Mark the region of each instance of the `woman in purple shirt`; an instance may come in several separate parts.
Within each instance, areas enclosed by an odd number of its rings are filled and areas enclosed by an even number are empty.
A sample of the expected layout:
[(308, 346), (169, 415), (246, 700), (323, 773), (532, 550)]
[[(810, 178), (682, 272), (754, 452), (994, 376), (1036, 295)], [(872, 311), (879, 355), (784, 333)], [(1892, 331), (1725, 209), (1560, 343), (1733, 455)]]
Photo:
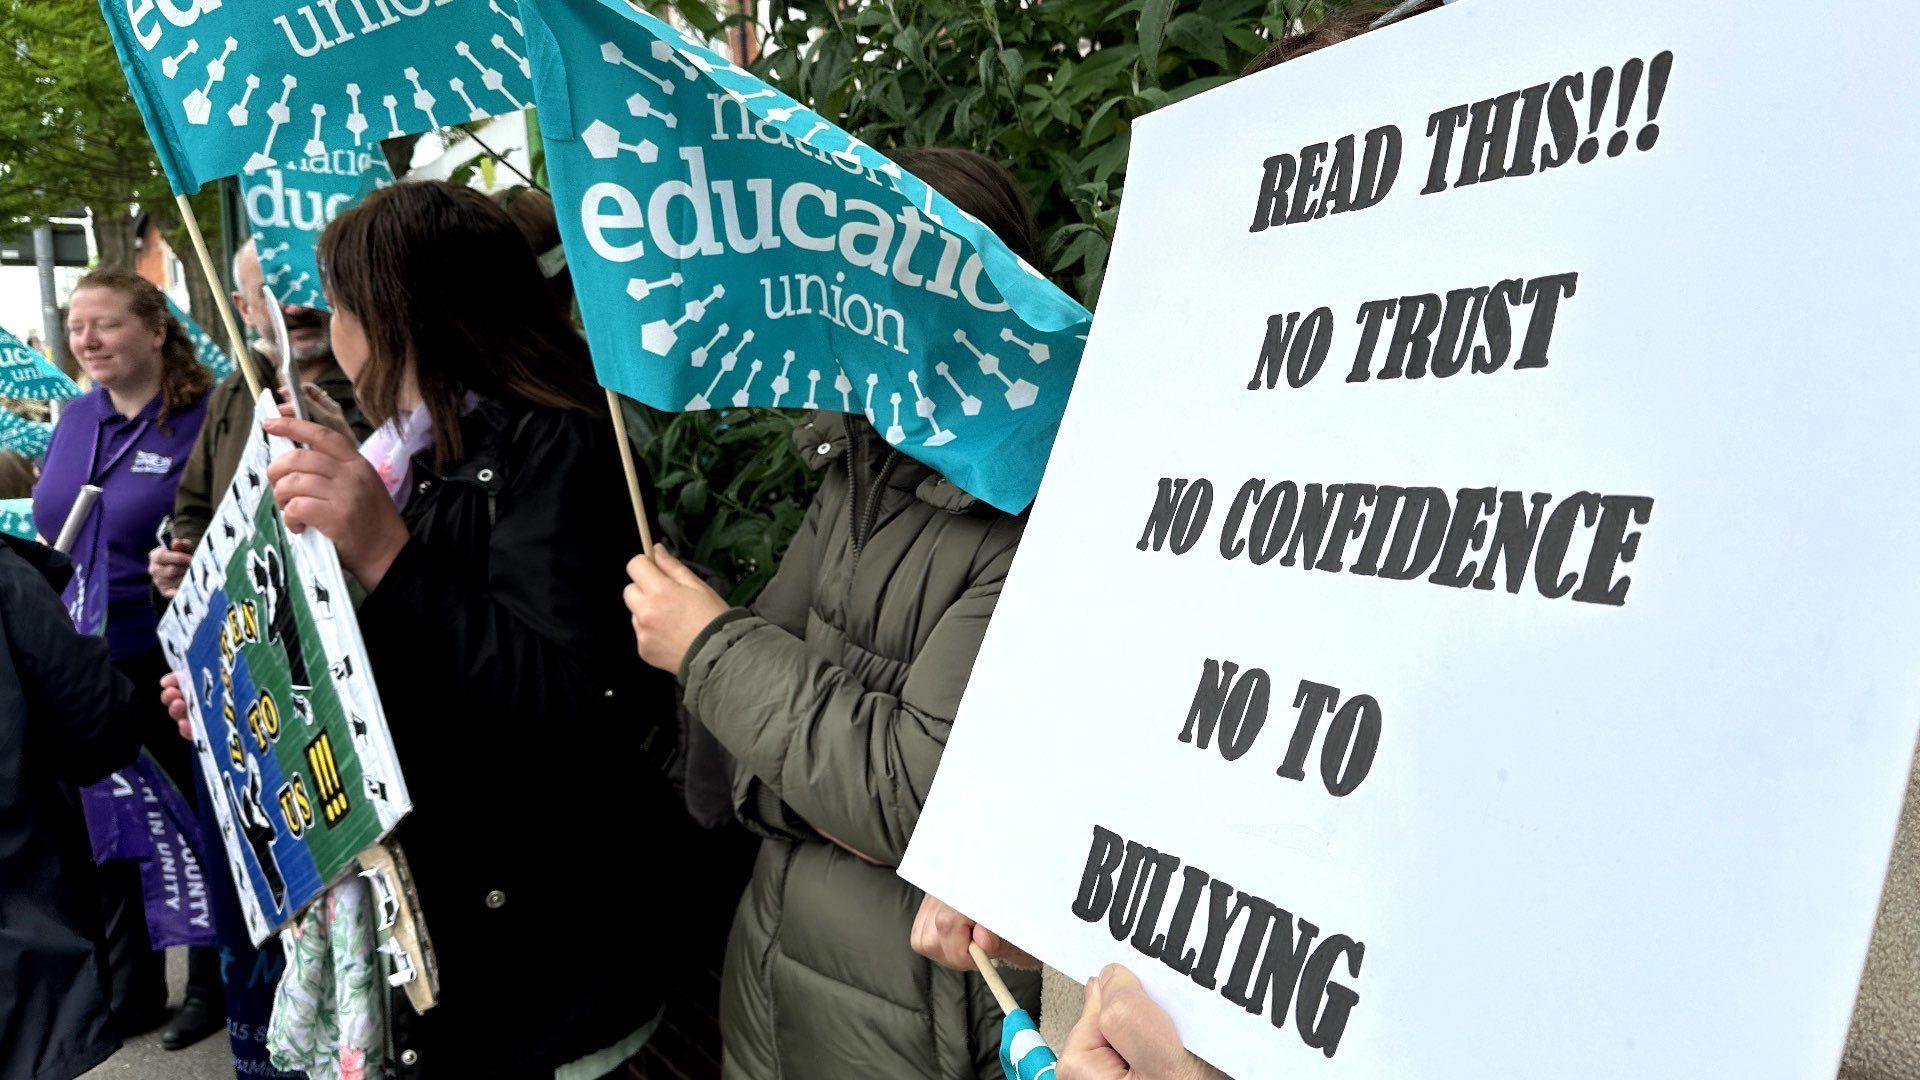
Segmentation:
[[(83, 277), (71, 295), (68, 322), (69, 346), (95, 389), (70, 403), (56, 425), (33, 498), (36, 527), (48, 538), (59, 536), (82, 485), (95, 484), (103, 491), (71, 548), (77, 571), (95, 588), (90, 602), (70, 603), (83, 630), (96, 631), (102, 610), (111, 660), (155, 705), (140, 717), (139, 738), (185, 792), (193, 790), (190, 752), (151, 692), (167, 669), (157, 643), (158, 615), (151, 602), (147, 557), (162, 519), (170, 513), (181, 471), (204, 420), (211, 375), (196, 359), (184, 329), (168, 312), (164, 295), (150, 282), (123, 270), (98, 270)], [(102, 866), (107, 941), (105, 945), (114, 1018), (123, 1033), (149, 1029), (164, 1017), (166, 996), (163, 959), (148, 944), (137, 872), (130, 863)], [(189, 993), (197, 990), (218, 999), (217, 955), (196, 949)]]

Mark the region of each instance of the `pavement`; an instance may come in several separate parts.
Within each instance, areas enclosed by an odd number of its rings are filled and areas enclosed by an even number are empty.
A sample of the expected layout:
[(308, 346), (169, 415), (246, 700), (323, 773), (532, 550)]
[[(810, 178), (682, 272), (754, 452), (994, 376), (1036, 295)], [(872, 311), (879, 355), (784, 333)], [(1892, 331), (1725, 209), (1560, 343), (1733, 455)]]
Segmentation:
[[(160, 1028), (127, 1042), (121, 1050), (106, 1062), (85, 1074), (80, 1080), (233, 1080), (234, 1072), (228, 1041), (223, 1032), (219, 1032), (190, 1047), (177, 1051), (165, 1051), (160, 1044)], [(171, 1000), (177, 1006), (182, 996), (186, 978), (185, 950), (168, 949), (167, 966)]]

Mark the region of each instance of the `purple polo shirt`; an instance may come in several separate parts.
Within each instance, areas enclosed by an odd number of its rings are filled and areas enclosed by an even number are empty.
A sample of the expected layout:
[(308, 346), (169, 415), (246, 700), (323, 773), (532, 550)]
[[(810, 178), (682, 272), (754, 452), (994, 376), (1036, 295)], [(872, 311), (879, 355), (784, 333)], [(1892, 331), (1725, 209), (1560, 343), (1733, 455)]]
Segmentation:
[(113, 659), (120, 660), (157, 647), (158, 614), (150, 602), (148, 559), (161, 519), (171, 513), (178, 481), (206, 415), (207, 396), (203, 394), (190, 408), (171, 412), (164, 425), (157, 421), (161, 403), (158, 395), (134, 418), (121, 417), (102, 387), (69, 402), (53, 432), (33, 498), (36, 528), (50, 542), (57, 538), (82, 484), (95, 483), (103, 489), (92, 520), (83, 529), (73, 549), (77, 561), (83, 561), (89, 551), (104, 551), (107, 587), (107, 639)]

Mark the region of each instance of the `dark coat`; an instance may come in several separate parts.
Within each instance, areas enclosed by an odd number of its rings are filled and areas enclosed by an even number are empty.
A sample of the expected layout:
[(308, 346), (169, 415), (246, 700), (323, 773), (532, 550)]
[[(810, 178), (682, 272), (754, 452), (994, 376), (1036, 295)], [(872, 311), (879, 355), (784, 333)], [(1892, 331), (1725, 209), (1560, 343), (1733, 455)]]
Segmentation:
[(64, 871), (88, 865), (90, 854), (77, 806), (61, 790), (59, 784), (86, 785), (131, 762), (138, 751), (133, 686), (111, 666), (105, 640), (76, 632), (53, 586), (71, 573), (65, 558), (29, 541), (0, 536), (0, 974), (0, 1080), (69, 1080), (107, 1059), (121, 1044), (108, 1030), (107, 1004), (95, 955), (96, 919)]
[[(965, 1080), (997, 1077), (1000, 1013), (979, 975), (941, 968), (912, 953), (908, 935), (923, 894), (895, 874), (935, 774), (964, 688), (1024, 527), (1024, 519), (996, 511), (884, 442), (862, 418), (817, 412), (796, 430), (795, 443), (824, 480), (776, 575), (750, 609), (736, 609), (715, 620), (692, 645), (683, 666), (686, 705), (738, 761), (734, 798), (741, 820), (765, 838), (729, 941), (722, 1009), (728, 1080), (828, 1080), (859, 1075)], [(1007, 981), (1028, 1008), (1037, 1007), (1038, 977), (1008, 970)], [(878, 861), (870, 865), (825, 839), (824, 832)]]
[(616, 1044), (654, 1016), (673, 963), (681, 836), (692, 828), (658, 758), (676, 743), (674, 680), (639, 661), (621, 592), (639, 543), (609, 420), (579, 412), (481, 402), (463, 421), (466, 460), (437, 471), (427, 451), (414, 459), (413, 487), (403, 513), (411, 538), (360, 610), (359, 618), (414, 809), (394, 834), (409, 860), (441, 976), (441, 1003), (421, 1017), (399, 1008), (394, 1041), (404, 1077), (532, 1076)]

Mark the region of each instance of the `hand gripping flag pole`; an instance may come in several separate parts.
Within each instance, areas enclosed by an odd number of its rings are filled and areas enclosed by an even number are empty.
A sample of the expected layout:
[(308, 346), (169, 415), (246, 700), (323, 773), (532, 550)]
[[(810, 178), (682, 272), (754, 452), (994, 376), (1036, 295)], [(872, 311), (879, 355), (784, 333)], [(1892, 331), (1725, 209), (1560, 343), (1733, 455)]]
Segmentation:
[(978, 944), (969, 942), (969, 952), (978, 970), (1005, 1014), (1002, 1029), (1000, 1060), (1007, 1080), (1044, 1080), (1053, 1076), (1057, 1061), (1056, 1055), (1044, 1040), (1031, 1017), (1018, 1003), (985, 952)]

